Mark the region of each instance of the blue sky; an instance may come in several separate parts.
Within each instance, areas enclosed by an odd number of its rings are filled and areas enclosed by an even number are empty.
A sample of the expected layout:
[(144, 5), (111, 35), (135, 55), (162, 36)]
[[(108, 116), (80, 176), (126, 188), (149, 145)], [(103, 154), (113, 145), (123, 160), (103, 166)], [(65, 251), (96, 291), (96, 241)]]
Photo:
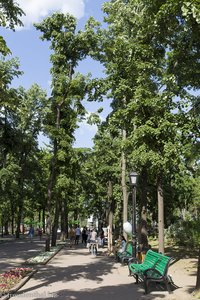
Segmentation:
[[(26, 15), (22, 20), (24, 24), (24, 28), (17, 28), (15, 32), (8, 30), (1, 30), (1, 34), (5, 39), (12, 52), (12, 57), (19, 57), (20, 69), (25, 73), (17, 79), (14, 80), (13, 84), (16, 88), (20, 85), (27, 89), (34, 83), (38, 84), (49, 93), (50, 89), (49, 88), (51, 78), (49, 72), (51, 66), (49, 60), (50, 51), (49, 50), (49, 43), (39, 40), (40, 33), (32, 25), (33, 22), (39, 22), (44, 18), (56, 11), (73, 14), (78, 19), (78, 28), (82, 29), (87, 19), (91, 16), (100, 21), (103, 21), (103, 14), (101, 10), (102, 4), (106, 1), (100, 0), (21, 0), (16, 1), (26, 14)], [(92, 147), (93, 144), (92, 139), (96, 131), (96, 126), (91, 126), (85, 123), (84, 122), (76, 132), (76, 140), (75, 147)], [(97, 77), (102, 75), (102, 67), (91, 60), (88, 60), (81, 63), (78, 71), (85, 74), (91, 72), (93, 76)], [(93, 103), (84, 101), (84, 105), (89, 112), (95, 112), (98, 108), (103, 106), (104, 110), (101, 116), (103, 119), (110, 111), (108, 100), (103, 103)]]

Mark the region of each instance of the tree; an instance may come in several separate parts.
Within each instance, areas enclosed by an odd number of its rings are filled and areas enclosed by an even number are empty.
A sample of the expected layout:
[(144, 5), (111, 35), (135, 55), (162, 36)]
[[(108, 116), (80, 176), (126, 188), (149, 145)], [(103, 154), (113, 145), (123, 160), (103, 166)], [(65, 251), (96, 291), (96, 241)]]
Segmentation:
[[(104, 46), (106, 71), (110, 78), (109, 86), (115, 101), (116, 112), (113, 116), (116, 123), (127, 130), (126, 152), (130, 153), (129, 158), (139, 173), (148, 168), (149, 175), (153, 174), (158, 193), (160, 234), (159, 250), (164, 252), (164, 225), (163, 180), (176, 165), (177, 170), (182, 168), (184, 164), (181, 158), (183, 154), (182, 144), (187, 142), (186, 136), (179, 134), (184, 131), (183, 121), (186, 130), (190, 131), (190, 120), (180, 107), (190, 104), (191, 96), (187, 93), (185, 87), (195, 83), (188, 76), (186, 81), (185, 63), (182, 57), (183, 42), (186, 37), (190, 43), (190, 50), (188, 50), (189, 61), (195, 65), (199, 63), (194, 49), (198, 44), (198, 39), (196, 35), (197, 23), (192, 31), (194, 36), (190, 39), (188, 35), (191, 25), (191, 10), (188, 22), (182, 13), (185, 3), (181, 1), (172, 5), (166, 1), (162, 2), (154, 1), (133, 1), (129, 2), (119, 1), (112, 1), (104, 5), (104, 10), (107, 14), (106, 20), (110, 25), (106, 33), (109, 40), (105, 38)], [(180, 56), (182, 73), (177, 72), (175, 78), (172, 72), (172, 58), (175, 54)], [(126, 101), (126, 107), (122, 106), (124, 97)], [(182, 101), (177, 101), (175, 97), (179, 97)], [(197, 69), (193, 72), (189, 73), (194, 75)], [(183, 20), (182, 23), (176, 20)]]
[[(94, 161), (95, 177), (98, 184), (97, 189), (99, 192), (99, 200), (101, 201), (102, 213), (101, 219), (104, 220), (105, 224), (104, 226), (109, 226), (109, 232), (108, 249), (112, 252), (113, 243), (112, 242), (112, 236), (117, 237), (121, 230), (123, 223), (123, 204), (121, 203), (122, 197), (122, 191), (119, 186), (120, 185), (121, 171), (121, 157), (120, 138), (116, 135), (110, 129), (111, 125), (109, 122), (109, 116), (106, 121), (99, 125), (98, 132), (94, 139)], [(114, 232), (112, 231), (114, 227)]]
[[(73, 155), (72, 146), (74, 139), (74, 132), (77, 126), (78, 117), (84, 115), (84, 109), (81, 102), (87, 91), (87, 77), (85, 77), (80, 74), (75, 74), (75, 69), (79, 62), (85, 58), (88, 54), (91, 46), (94, 42), (90, 33), (95, 24), (92, 20), (89, 20), (85, 28), (85, 31), (78, 31), (76, 34), (76, 21), (74, 17), (70, 15), (65, 15), (60, 13), (56, 13), (46, 19), (40, 24), (36, 24), (35, 27), (43, 33), (41, 39), (46, 40), (51, 42), (51, 48), (54, 52), (51, 56), (52, 68), (51, 67), (52, 81), (51, 111), (48, 117), (50, 122), (46, 126), (46, 130), (52, 142), (53, 153), (51, 162), (49, 183), (48, 186), (48, 191), (47, 212), (50, 219), (51, 213), (52, 194), (58, 178), (62, 173), (62, 166), (69, 164), (72, 156)], [(53, 244), (55, 244), (58, 224), (58, 216), (55, 216), (55, 223), (53, 227), (54, 229), (52, 237)], [(50, 247), (50, 228), (48, 231), (46, 242), (46, 251), (49, 251)]]
[[(0, 26), (14, 30), (15, 30), (15, 26), (23, 26), (23, 24), (20, 20), (19, 17), (21, 17), (24, 13), (17, 3), (16, 3), (12, 0), (1, 0), (0, 3)], [(0, 36), (0, 53), (2, 53), (4, 55), (11, 53), (10, 49), (7, 47), (6, 42), (2, 36)]]
[(20, 229), (20, 225), (22, 216), (22, 212), (24, 207), (24, 202), (28, 189), (25, 188), (26, 182), (30, 180), (32, 176), (32, 168), (34, 159), (34, 155), (37, 150), (37, 137), (40, 131), (44, 112), (43, 110), (46, 103), (46, 94), (39, 86), (35, 84), (27, 92), (24, 88), (19, 88), (18, 93), (18, 97), (19, 101), (17, 109), (17, 113), (14, 119), (16, 129), (20, 138), (16, 146), (16, 156), (14, 159), (19, 166), (18, 179), (18, 191), (17, 204), (18, 210), (16, 235), (19, 237)]

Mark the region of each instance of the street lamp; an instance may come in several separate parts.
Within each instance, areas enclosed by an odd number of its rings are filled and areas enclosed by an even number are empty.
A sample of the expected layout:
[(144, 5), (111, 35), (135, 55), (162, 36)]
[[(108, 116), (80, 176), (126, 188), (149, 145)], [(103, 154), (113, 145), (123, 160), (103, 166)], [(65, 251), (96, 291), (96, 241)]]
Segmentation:
[(138, 174), (134, 171), (129, 174), (130, 183), (132, 187), (132, 235), (133, 247), (133, 251), (132, 256), (136, 258), (136, 189)]

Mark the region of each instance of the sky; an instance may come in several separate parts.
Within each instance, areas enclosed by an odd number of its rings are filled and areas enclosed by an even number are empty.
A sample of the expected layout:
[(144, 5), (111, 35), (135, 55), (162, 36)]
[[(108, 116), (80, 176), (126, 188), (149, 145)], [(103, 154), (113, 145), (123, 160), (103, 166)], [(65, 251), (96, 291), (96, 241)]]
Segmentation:
[[(40, 40), (41, 32), (36, 30), (32, 24), (41, 22), (46, 17), (57, 11), (64, 13), (69, 13), (74, 15), (77, 19), (77, 25), (78, 29), (83, 29), (86, 20), (91, 16), (100, 21), (103, 21), (103, 14), (101, 9), (102, 5), (105, 1), (101, 0), (16, 0), (16, 1), (26, 14), (21, 19), (25, 27), (16, 28), (15, 32), (9, 30), (1, 29), (0, 33), (4, 38), (8, 46), (12, 52), (12, 55), (6, 58), (16, 57), (19, 59), (20, 69), (24, 74), (17, 79), (15, 79), (12, 83), (14, 87), (22, 86), (27, 89), (31, 87), (32, 84), (36, 83), (49, 93), (50, 93), (50, 85), (51, 77), (49, 72), (51, 65), (49, 60), (50, 56), (49, 43)], [(95, 134), (97, 129), (95, 125), (89, 125), (85, 122), (80, 124), (80, 128), (75, 132), (76, 141), (73, 147), (92, 147), (93, 143), (92, 139)], [(84, 74), (91, 72), (93, 77), (98, 77), (103, 76), (103, 69), (98, 63), (88, 59), (80, 64), (78, 71)], [(84, 99), (84, 105), (89, 112), (96, 112), (99, 107), (105, 107), (100, 118), (105, 119), (110, 110), (108, 100), (105, 100), (105, 103), (88, 102)], [(49, 142), (43, 136), (39, 138), (40, 147), (45, 142)]]

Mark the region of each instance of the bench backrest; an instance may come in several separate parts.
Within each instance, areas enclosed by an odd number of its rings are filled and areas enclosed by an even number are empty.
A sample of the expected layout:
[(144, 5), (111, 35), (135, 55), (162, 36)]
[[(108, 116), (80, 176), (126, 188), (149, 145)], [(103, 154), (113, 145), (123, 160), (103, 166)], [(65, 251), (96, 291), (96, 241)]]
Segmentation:
[(161, 273), (159, 274), (166, 275), (167, 272), (171, 261), (171, 258), (167, 256), (163, 255), (162, 255), (160, 260), (156, 263), (155, 268), (157, 270)]
[(125, 251), (128, 255), (132, 255), (132, 250), (133, 246), (131, 241), (130, 241), (126, 243), (126, 246)]
[(148, 250), (144, 258), (144, 260), (142, 264), (144, 268), (150, 268), (154, 266), (160, 257), (160, 256), (157, 255), (159, 254), (151, 250)]
[(171, 258), (160, 253), (154, 252), (156, 251), (148, 250), (144, 260), (143, 263), (144, 267), (152, 268), (157, 269), (163, 276), (167, 272), (169, 264), (170, 264)]

